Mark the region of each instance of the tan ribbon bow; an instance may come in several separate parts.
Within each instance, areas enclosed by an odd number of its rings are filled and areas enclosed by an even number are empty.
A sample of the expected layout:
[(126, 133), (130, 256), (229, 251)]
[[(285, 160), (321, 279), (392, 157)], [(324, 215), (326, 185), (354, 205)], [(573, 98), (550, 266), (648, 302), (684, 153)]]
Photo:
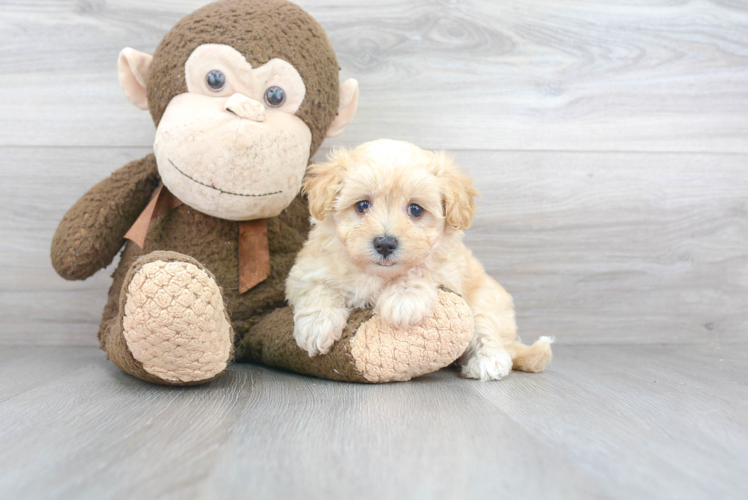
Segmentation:
[[(256, 220), (239, 222), (238, 256), (239, 268), (239, 294), (244, 293), (269, 277), (270, 273), (270, 261), (267, 224), (267, 219)], [(182, 201), (175, 197), (162, 183), (153, 195), (152, 199), (126, 234), (125, 238), (131, 240), (141, 248), (143, 248), (151, 221), (182, 205)]]

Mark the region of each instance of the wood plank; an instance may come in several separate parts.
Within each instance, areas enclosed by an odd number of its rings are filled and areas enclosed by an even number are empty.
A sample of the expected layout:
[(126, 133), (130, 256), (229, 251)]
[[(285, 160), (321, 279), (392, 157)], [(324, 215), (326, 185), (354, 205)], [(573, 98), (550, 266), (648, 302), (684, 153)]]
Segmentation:
[(4, 347), (0, 352), (0, 404), (18, 395), (54, 380), (91, 363), (100, 363), (102, 354), (95, 349), (64, 346), (48, 347), (41, 349), (35, 346), (17, 346), (13, 347)]
[[(745, 155), (602, 153), (566, 153), (459, 151), (455, 158), (473, 176), (483, 195), (474, 227), (467, 232), (466, 242), (493, 275), (514, 295), (521, 329), (528, 341), (542, 334), (554, 334), (561, 343), (746, 342), (748, 318), (744, 297), (748, 294), (748, 222), (745, 195), (748, 179)], [(109, 285), (112, 268), (83, 283), (69, 283), (56, 276), (49, 262), (49, 245), (59, 219), (82, 193), (112, 170), (149, 152), (147, 148), (4, 148), (0, 166), (8, 182), (0, 187), (0, 273), (0, 316), (5, 327), (0, 331), (1, 344), (95, 344), (95, 334)]]
[(483, 399), (471, 394), (466, 381), (458, 378), (454, 370), (427, 376), (407, 384), (371, 386), (312, 380), (296, 375), (283, 375), (259, 368), (253, 400), (249, 401), (206, 482), (199, 491), (199, 496), (212, 499), (241, 496), (250, 483), (253, 495), (269, 499), (306, 498), (344, 498), (354, 492), (360, 498), (509, 498), (520, 494), (522, 498), (572, 498), (581, 491), (593, 497), (605, 497), (606, 489), (588, 472), (566, 461), (565, 453), (550, 449), (502, 412), (493, 410)]
[(748, 179), (745, 157), (728, 155), (587, 153), (583, 154), (460, 152), (456, 159), (471, 173), (483, 194), (475, 225), (467, 233), (466, 242), (494, 277), (514, 295), (520, 329), (532, 339), (539, 334), (554, 334), (563, 342), (704, 342), (745, 341), (748, 337), (748, 314), (744, 298), (748, 292), (748, 222), (745, 195)]
[(92, 348), (7, 348), (0, 356), (37, 356), (39, 373), (48, 376), (68, 363), (68, 371), (21, 391), (0, 406), (0, 488), (8, 498), (219, 498), (251, 496), (265, 498), (349, 498), (352, 491), (363, 500), (387, 498), (582, 498), (741, 499), (748, 493), (744, 475), (748, 445), (748, 381), (744, 368), (748, 358), (747, 346), (560, 346), (546, 374), (513, 373), (502, 381), (484, 383), (460, 379), (454, 370), (445, 370), (407, 383), (383, 385), (346, 384), (308, 378), (253, 365), (233, 365), (225, 376), (203, 387), (172, 388), (150, 385), (123, 374)]
[(729, 349), (694, 346), (582, 346), (569, 347), (559, 346), (553, 364), (540, 380), (529, 374), (514, 374), (510, 384), (471, 384), (469, 388), (484, 396), (499, 411), (509, 414), (529, 432), (552, 450), (564, 450), (568, 460), (590, 473), (621, 498), (743, 498), (748, 491), (744, 478), (748, 445), (748, 379), (744, 369), (748, 356), (746, 348)]
[(4, 327), (0, 330), (0, 344), (97, 345), (96, 333), (111, 281), (114, 264), (84, 282), (65, 282), (52, 269), (49, 254), (52, 237), (64, 213), (93, 185), (121, 166), (150, 152), (150, 148), (1, 148), (0, 169), (7, 181), (0, 186), (0, 268), (0, 319)]
[[(343, 78), (354, 77), (361, 81), (361, 101), (357, 118), (345, 134), (328, 144), (356, 144), (379, 136), (407, 139), (429, 148), (527, 150), (603, 150), (748, 152), (748, 89), (744, 83), (748, 78), (748, 9), (744, 3), (725, 0), (694, 2), (660, 0), (633, 4), (580, 0), (431, 2), (420, 0), (378, 2), (376, 6), (351, 0), (308, 0), (298, 2), (322, 23), (338, 53)], [(182, 16), (205, 1), (131, 1), (87, 2), (48, 0), (7, 0), (0, 7), (3, 43), (0, 49), (0, 71), (13, 77), (0, 80), (0, 145), (150, 146), (154, 131), (148, 114), (134, 109), (121, 94), (116, 77), (116, 54), (127, 45), (151, 53), (163, 35)]]
[(103, 353), (98, 353), (97, 362), (6, 401), (0, 409), (5, 424), (0, 432), (0, 462), (5, 466), (0, 475), (0, 489), (12, 498), (126, 498), (141, 497), (166, 498), (166, 494), (179, 498), (189, 498), (190, 489), (206, 477), (211, 460), (222, 444), (224, 434), (234, 423), (237, 412), (252, 391), (252, 382), (244, 371), (202, 388), (174, 388), (151, 385), (124, 374), (106, 360)]

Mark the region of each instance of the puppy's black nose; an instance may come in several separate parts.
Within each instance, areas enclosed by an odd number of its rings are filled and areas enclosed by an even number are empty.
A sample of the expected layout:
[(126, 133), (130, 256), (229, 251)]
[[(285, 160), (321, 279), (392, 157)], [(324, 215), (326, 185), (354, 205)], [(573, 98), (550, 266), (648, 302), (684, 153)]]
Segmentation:
[(378, 237), (373, 240), (374, 247), (378, 253), (384, 257), (386, 257), (393, 253), (397, 247), (398, 244), (397, 239), (389, 236), (383, 237)]

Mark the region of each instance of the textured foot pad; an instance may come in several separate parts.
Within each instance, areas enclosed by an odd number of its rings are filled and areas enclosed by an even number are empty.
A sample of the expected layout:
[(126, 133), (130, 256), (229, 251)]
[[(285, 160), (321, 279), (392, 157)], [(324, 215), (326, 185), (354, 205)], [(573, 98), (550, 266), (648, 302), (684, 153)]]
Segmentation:
[(171, 382), (193, 382), (212, 378), (225, 370), (231, 356), (231, 328), (226, 316), (222, 295), (216, 282), (203, 270), (191, 263), (176, 261), (168, 262), (159, 260), (144, 264), (133, 276), (127, 287), (123, 321), (123, 334), (133, 356), (147, 372)]
[(435, 371), (448, 365), (457, 360), (467, 347), (474, 333), (474, 320), (472, 312), (466, 302), (455, 294), (439, 291), (439, 298), (433, 317), (407, 329), (397, 329), (384, 323), (376, 316), (362, 325), (351, 340), (351, 354), (355, 361), (356, 367), (369, 382), (406, 381), (418, 376)]

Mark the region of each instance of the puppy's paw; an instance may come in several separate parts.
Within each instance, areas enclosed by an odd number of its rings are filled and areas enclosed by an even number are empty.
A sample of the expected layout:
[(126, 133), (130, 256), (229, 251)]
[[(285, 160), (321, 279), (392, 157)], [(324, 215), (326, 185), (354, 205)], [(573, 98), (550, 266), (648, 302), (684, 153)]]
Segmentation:
[(312, 356), (327, 353), (335, 342), (339, 340), (346, 325), (348, 317), (347, 309), (331, 308), (295, 314), (294, 337), (298, 345)]
[(504, 351), (492, 353), (488, 355), (479, 353), (472, 355), (462, 367), (462, 375), (468, 378), (477, 379), (482, 381), (495, 380), (499, 380), (511, 372), (513, 363), (511, 357), (508, 352)]
[(403, 328), (420, 323), (424, 319), (433, 315), (433, 310), (437, 301), (437, 289), (425, 287), (408, 287), (383, 291), (377, 302), (376, 312), (384, 322), (397, 328)]

